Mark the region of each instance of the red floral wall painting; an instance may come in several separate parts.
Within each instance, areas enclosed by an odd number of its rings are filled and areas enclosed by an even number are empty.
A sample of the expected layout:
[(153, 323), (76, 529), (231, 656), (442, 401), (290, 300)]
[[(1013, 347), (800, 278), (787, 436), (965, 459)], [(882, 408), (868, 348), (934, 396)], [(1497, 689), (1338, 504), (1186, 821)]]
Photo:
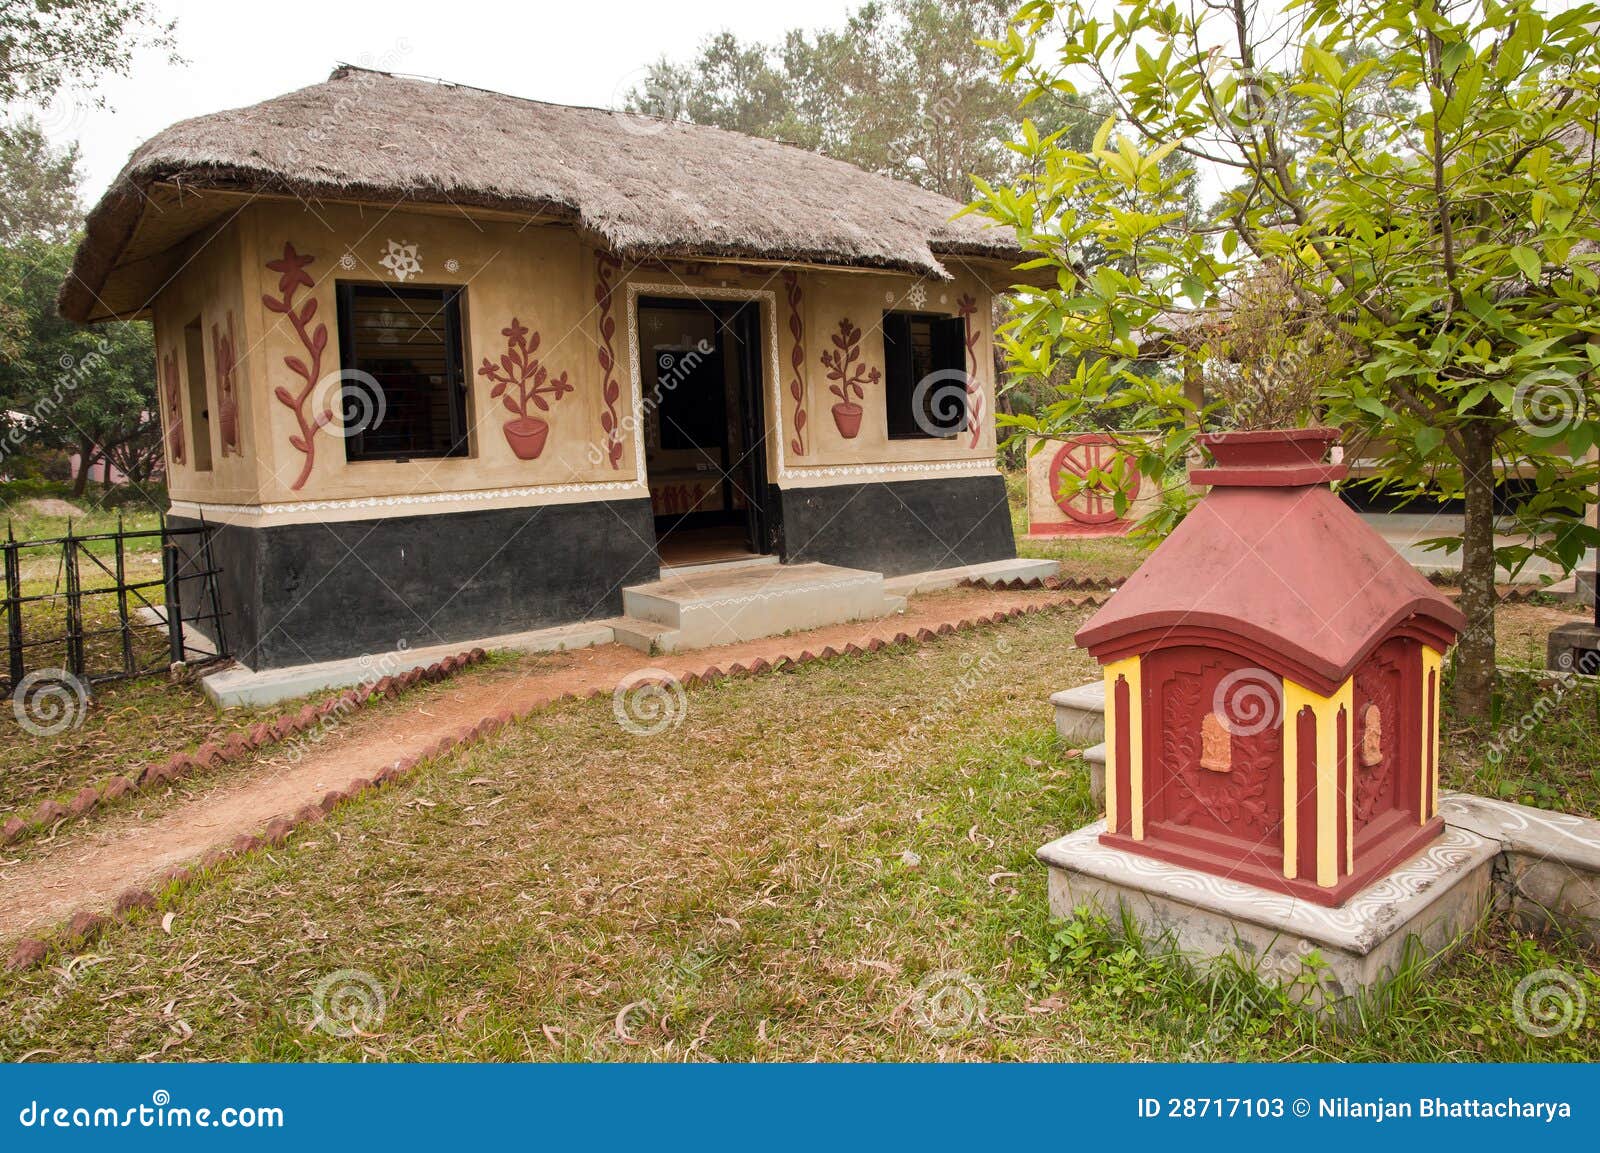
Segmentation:
[(218, 381), (218, 408), (221, 451), (223, 455), (240, 455), (239, 438), (239, 408), (235, 374), (237, 366), (237, 346), (233, 313), (228, 311), (226, 321), (226, 336), (216, 323), (212, 325), (213, 351)]
[(980, 440), (983, 416), (984, 398), (982, 383), (979, 376), (976, 350), (982, 331), (973, 325), (972, 320), (977, 310), (976, 300), (969, 294), (963, 294), (958, 300), (958, 312), (967, 321), (965, 341), (968, 361), (967, 398), (967, 431), (970, 435), (969, 448), (976, 448)]
[(854, 439), (859, 433), (863, 411), (858, 401), (865, 398), (864, 386), (877, 384), (882, 376), (878, 368), (868, 369), (861, 359), (861, 330), (846, 317), (840, 321), (839, 331), (830, 337), (835, 349), (821, 353), (821, 362), (827, 370), (828, 379), (835, 382), (828, 390), (840, 400), (831, 409), (839, 434), (846, 439)]
[(291, 446), (303, 455), (303, 466), (290, 489), (301, 490), (314, 467), (316, 434), (335, 418), (327, 408), (313, 416), (307, 412), (321, 374), (321, 359), (327, 343), (327, 326), (319, 321), (311, 328), (319, 302), (312, 296), (296, 307), (295, 296), (300, 287), (313, 288), (315, 283), (305, 270), (315, 257), (299, 255), (291, 243), (286, 241), (281, 258), (265, 263), (268, 269), (279, 274), (277, 297), (264, 293), (262, 299), (266, 308), (287, 317), (305, 351), (307, 360), (293, 354), (284, 356), (283, 361), (304, 383), (296, 393), (280, 385), (274, 391), (275, 398), (294, 413), (299, 432), (289, 437)]
[(607, 253), (598, 253), (596, 259), (596, 282), (595, 297), (599, 312), (599, 337), (598, 359), (602, 371), (604, 407), (601, 418), (603, 438), (610, 465), (613, 469), (619, 469), (623, 450), (622, 432), (618, 402), (620, 395), (620, 383), (617, 377), (614, 344), (616, 319), (612, 312), (615, 289), (613, 278), (622, 266), (620, 260)]
[(539, 457), (546, 442), (550, 426), (530, 411), (549, 412), (551, 403), (574, 389), (565, 371), (554, 379), (535, 356), (540, 344), (540, 333), (531, 331), (513, 316), (510, 326), (501, 330), (507, 341), (507, 349), (496, 363), (485, 357), (477, 373), (492, 382), (491, 398), (500, 400), (513, 417), (502, 427), (508, 443), (519, 460), (530, 461)]
[(185, 463), (185, 444), (180, 393), (179, 370), (176, 350), (162, 355), (163, 399), (165, 408), (168, 450), (171, 462), (176, 465)]
[(804, 326), (802, 312), (803, 295), (797, 272), (787, 270), (782, 273), (789, 312), (788, 324), (794, 343), (791, 353), (791, 364), (794, 374), (788, 388), (794, 401), (793, 436), (790, 447), (795, 456), (804, 456), (806, 452), (805, 434), (807, 415), (804, 405)]

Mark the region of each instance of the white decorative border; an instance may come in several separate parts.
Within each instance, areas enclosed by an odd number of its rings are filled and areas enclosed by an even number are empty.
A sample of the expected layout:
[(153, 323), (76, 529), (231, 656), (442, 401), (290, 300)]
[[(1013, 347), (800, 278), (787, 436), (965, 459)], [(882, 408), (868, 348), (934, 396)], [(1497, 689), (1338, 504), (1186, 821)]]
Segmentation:
[(972, 471), (976, 473), (987, 473), (997, 471), (993, 460), (982, 458), (964, 458), (957, 460), (840, 466), (806, 466), (786, 471), (783, 476), (790, 479), (801, 479), (814, 476), (830, 476), (892, 475), (906, 473), (960, 471)]
[(648, 492), (643, 484), (635, 480), (623, 482), (581, 482), (508, 488), (453, 491), (408, 495), (304, 501), (253, 505), (227, 504), (176, 499), (170, 503), (173, 510), (192, 508), (201, 512), (256, 517), (315, 512), (357, 511), (393, 507), (415, 507), (451, 503), (477, 503), (577, 493), (623, 492), (627, 491)]
[(1372, 932), (1397, 916), (1397, 906), (1439, 891), (1441, 880), (1471, 864), (1492, 841), (1451, 824), (1425, 849), (1389, 873), (1375, 879), (1340, 906), (1327, 907), (1271, 890), (1104, 845), (1098, 840), (1106, 825), (1102, 819), (1043, 847), (1038, 854), (1050, 866), (1079, 871), (1108, 882), (1134, 886), (1164, 897), (1216, 912), (1239, 917), (1268, 928), (1323, 935), (1321, 940), (1364, 953), (1376, 943)]

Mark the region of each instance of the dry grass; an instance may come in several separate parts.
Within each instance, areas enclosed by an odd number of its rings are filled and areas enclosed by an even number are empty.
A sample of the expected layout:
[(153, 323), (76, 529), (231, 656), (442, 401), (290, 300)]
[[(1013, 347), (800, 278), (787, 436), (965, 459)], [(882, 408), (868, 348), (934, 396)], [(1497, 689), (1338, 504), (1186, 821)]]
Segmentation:
[[(1405, 1009), (1364, 1033), (1339, 1034), (1262, 999), (1219, 1034), (1216, 989), (1094, 935), (1072, 940), (1046, 917), (1044, 874), (1033, 849), (1093, 816), (1085, 770), (1054, 736), (1044, 695), (1091, 672), (1069, 640), (1082, 614), (1050, 614), (938, 641), (690, 691), (680, 727), (650, 738), (623, 731), (608, 699), (562, 706), (422, 769), (411, 785), (361, 800), (277, 850), (258, 853), (165, 898), (162, 908), (111, 931), (69, 967), (0, 977), (0, 1056), (72, 1059), (1186, 1059), (1600, 1058), (1600, 1029), (1538, 1042), (1512, 1026), (1507, 1006), (1517, 979), (1553, 958), (1498, 925), (1408, 995)], [(337, 1037), (314, 1025), (311, 992), (322, 978), (348, 968), (374, 975), (387, 1009), (361, 1036)], [(948, 1037), (919, 1026), (914, 991), (930, 973), (966, 973), (984, 996), (983, 1020)], [(1553, 943), (1554, 962), (1582, 969), (1583, 957)]]

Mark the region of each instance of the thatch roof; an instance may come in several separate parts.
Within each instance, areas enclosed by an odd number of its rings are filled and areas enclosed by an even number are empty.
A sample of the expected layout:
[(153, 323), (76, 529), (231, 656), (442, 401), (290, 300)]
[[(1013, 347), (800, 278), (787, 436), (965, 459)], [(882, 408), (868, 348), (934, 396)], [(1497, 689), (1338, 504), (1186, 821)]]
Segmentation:
[(1013, 264), (1024, 258), (1013, 233), (972, 216), (951, 219), (962, 205), (943, 196), (789, 145), (701, 125), (648, 120), (632, 114), (544, 103), (461, 86), (342, 66), (327, 81), (252, 106), (181, 121), (141, 146), (87, 219), (86, 234), (59, 300), (61, 313), (75, 321), (142, 310), (148, 275), (122, 271), (149, 259), (158, 243), (169, 248), (212, 220), (172, 207), (175, 189), (216, 189), (330, 199), (448, 204), (553, 215), (624, 258), (675, 256), (730, 257), (886, 268), (947, 279), (950, 257)]

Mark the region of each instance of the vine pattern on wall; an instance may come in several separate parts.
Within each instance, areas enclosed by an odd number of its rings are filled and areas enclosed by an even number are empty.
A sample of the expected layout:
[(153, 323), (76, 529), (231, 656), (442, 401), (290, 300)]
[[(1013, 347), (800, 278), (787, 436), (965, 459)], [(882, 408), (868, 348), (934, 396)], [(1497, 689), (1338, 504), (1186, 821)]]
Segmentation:
[(312, 296), (296, 307), (295, 296), (300, 287), (314, 288), (314, 281), (305, 270), (315, 257), (299, 255), (290, 242), (285, 242), (282, 257), (266, 262), (267, 269), (279, 274), (277, 297), (264, 293), (262, 299), (266, 308), (287, 317), (309, 359), (292, 354), (283, 356), (284, 364), (303, 380), (303, 386), (295, 393), (280, 385), (274, 391), (275, 398), (293, 412), (299, 431), (289, 437), (291, 446), (303, 456), (302, 469), (290, 489), (300, 490), (310, 476), (315, 460), (315, 440), (317, 433), (335, 418), (327, 408), (313, 416), (307, 412), (320, 377), (321, 359), (327, 343), (327, 327), (322, 321), (311, 327), (318, 310), (318, 300)]
[(793, 436), (790, 447), (795, 456), (806, 455), (805, 434), (807, 418), (804, 402), (804, 325), (802, 312), (803, 294), (798, 275), (794, 270), (786, 270), (782, 274), (789, 311), (788, 325), (794, 342), (791, 354), (791, 365), (795, 374), (788, 388), (794, 401)]
[(984, 412), (984, 398), (982, 384), (978, 374), (977, 347), (982, 331), (971, 323), (977, 311), (977, 302), (971, 294), (963, 294), (958, 300), (958, 312), (966, 321), (965, 341), (968, 361), (967, 394), (967, 430), (970, 435), (969, 448), (976, 448), (979, 443)]
[(596, 257), (596, 278), (595, 298), (599, 311), (599, 329), (600, 343), (597, 355), (602, 372), (602, 393), (604, 408), (601, 418), (603, 440), (611, 468), (619, 469), (623, 450), (623, 443), (619, 409), (620, 384), (616, 374), (616, 360), (614, 346), (616, 319), (612, 311), (616, 286), (612, 279), (622, 268), (621, 261), (609, 253), (598, 253)]
[(225, 336), (215, 322), (212, 326), (213, 351), (218, 379), (219, 429), (222, 455), (241, 455), (239, 440), (239, 407), (235, 375), (237, 367), (237, 345), (233, 314), (231, 310), (227, 313)]
[(162, 355), (162, 368), (164, 399), (166, 415), (168, 453), (172, 463), (179, 466), (185, 462), (185, 441), (181, 411), (179, 369), (176, 350)]

